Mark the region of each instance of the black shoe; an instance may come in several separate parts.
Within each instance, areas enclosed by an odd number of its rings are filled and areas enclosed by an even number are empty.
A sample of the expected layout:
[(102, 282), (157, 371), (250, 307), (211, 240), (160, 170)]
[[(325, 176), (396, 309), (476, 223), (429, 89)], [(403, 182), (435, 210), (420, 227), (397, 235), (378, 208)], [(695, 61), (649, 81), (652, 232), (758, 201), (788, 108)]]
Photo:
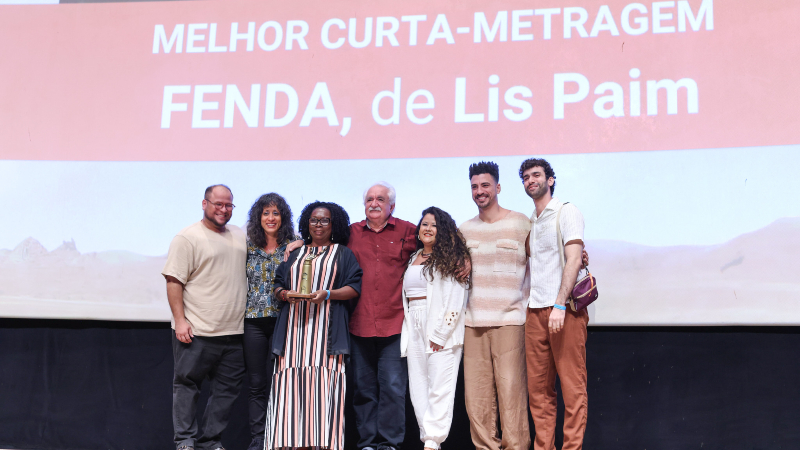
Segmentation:
[(251, 441), (247, 449), (248, 450), (264, 450), (264, 439), (260, 437), (254, 437)]

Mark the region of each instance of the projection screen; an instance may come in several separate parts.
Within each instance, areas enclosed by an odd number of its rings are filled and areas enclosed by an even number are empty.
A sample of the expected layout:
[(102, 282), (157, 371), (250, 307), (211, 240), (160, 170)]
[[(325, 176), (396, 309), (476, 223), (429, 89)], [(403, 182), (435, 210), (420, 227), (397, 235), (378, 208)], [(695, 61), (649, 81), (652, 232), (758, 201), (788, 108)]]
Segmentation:
[(397, 187), (397, 217), (416, 223), (425, 206), (440, 206), (460, 223), (478, 214), (470, 193), (468, 166), (487, 159), (500, 164), (500, 205), (530, 215), (534, 204), (524, 193), (517, 171), (524, 158), (548, 158), (557, 175), (556, 197), (577, 205), (584, 215), (590, 266), (599, 283), (600, 297), (590, 312), (595, 325), (800, 324), (800, 280), (793, 260), (800, 251), (800, 123), (800, 39), (800, 3), (782, 0), (744, 1), (687, 0), (634, 3), (625, 0), (548, 2), (507, 1), (297, 2), (227, 0), (208, 1), (0, 6), (0, 184), (5, 211), (0, 242), (0, 317), (168, 321), (170, 316), (161, 270), (170, 241), (179, 230), (200, 219), (204, 187), (221, 182), (231, 186), (236, 206), (231, 223), (243, 227), (250, 204), (261, 194), (275, 191), (287, 198), (296, 218), (304, 205), (316, 199), (343, 204), (353, 221), (364, 220), (363, 190), (381, 179)]

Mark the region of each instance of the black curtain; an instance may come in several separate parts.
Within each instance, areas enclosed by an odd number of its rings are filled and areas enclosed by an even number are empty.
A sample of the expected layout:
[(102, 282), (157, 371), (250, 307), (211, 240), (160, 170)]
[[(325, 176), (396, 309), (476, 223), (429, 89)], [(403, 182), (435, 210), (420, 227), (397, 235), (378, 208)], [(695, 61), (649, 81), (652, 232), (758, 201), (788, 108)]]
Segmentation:
[[(588, 344), (589, 416), (585, 442), (585, 449), (800, 449), (800, 327), (590, 327)], [(0, 448), (73, 449), (147, 449), (172, 447), (171, 403), (172, 361), (169, 324), (159, 323), (0, 319)], [(468, 421), (463, 403), (463, 383), (459, 381), (452, 432), (442, 448), (449, 450), (472, 448)], [(242, 392), (223, 440), (227, 450), (242, 450), (248, 445), (246, 395)], [(406, 415), (407, 431), (405, 449), (422, 449), (412, 408), (408, 402)], [(348, 410), (346, 447), (352, 450), (355, 439), (352, 415)]]

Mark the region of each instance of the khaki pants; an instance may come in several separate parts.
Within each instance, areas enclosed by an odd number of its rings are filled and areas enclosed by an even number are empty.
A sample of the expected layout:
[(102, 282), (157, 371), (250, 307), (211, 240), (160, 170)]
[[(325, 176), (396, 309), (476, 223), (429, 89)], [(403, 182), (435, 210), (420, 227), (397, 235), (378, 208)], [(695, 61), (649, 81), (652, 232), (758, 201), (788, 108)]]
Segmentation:
[(567, 308), (563, 329), (551, 336), (548, 327), (548, 321), (552, 307), (527, 309), (525, 338), (527, 361), (529, 404), (535, 428), (534, 450), (555, 450), (555, 438), (557, 395), (555, 389), (555, 380), (558, 373), (565, 406), (563, 450), (578, 450), (582, 448), (588, 409), (586, 355), (587, 326), (589, 318), (586, 310), (576, 313)]
[[(465, 327), (464, 360), (465, 402), (470, 421), (470, 429), (473, 442), (477, 450), (498, 450), (503, 449), (528, 450), (530, 443), (530, 435), (527, 416), (525, 389), (526, 372), (525, 339), (525, 326), (510, 326), (497, 327)], [(502, 429), (502, 441), (497, 426), (498, 410)]]

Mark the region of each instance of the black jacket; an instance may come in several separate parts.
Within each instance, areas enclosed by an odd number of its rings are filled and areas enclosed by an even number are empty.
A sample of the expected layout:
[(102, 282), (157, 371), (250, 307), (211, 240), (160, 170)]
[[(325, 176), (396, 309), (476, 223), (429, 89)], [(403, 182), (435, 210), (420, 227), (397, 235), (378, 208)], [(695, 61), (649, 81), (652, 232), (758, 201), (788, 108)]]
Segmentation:
[[(327, 343), (327, 355), (349, 354), (350, 343), (349, 324), (350, 312), (357, 299), (347, 301), (335, 300), (331, 302)], [(340, 243), (337, 254), (337, 271), (332, 288), (337, 289), (347, 286), (351, 287), (360, 295), (362, 271), (352, 251)], [(289, 302), (280, 301), (280, 308), (272, 339), (272, 353), (280, 356), (284, 354), (284, 350), (290, 309)], [(281, 263), (277, 269), (274, 284), (275, 288), (291, 289), (289, 273), (291, 266), (298, 257), (301, 249), (297, 249), (292, 252), (287, 261)]]

